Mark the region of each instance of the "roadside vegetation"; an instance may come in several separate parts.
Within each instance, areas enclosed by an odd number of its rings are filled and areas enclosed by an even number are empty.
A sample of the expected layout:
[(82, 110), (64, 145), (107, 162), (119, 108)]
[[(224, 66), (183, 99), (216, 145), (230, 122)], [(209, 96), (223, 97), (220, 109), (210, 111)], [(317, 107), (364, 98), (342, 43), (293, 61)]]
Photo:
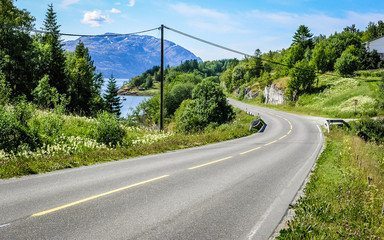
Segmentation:
[(132, 126), (131, 122), (126, 120), (118, 120), (115, 115), (105, 112), (98, 114), (96, 118), (72, 115), (64, 115), (56, 110), (37, 110), (35, 106), (29, 103), (22, 102), (14, 106), (7, 106), (0, 110), (0, 178), (8, 178), (57, 170), (134, 157), (165, 152), (172, 150), (180, 149), (228, 140), (249, 135), (258, 130), (250, 132), (249, 128), (252, 117), (239, 110), (235, 111), (236, 117), (230, 122), (221, 125), (211, 124), (200, 131), (189, 134), (173, 132), (160, 132), (156, 129), (148, 127)]
[[(300, 198), (297, 203), (292, 207), (295, 211), (295, 217), (287, 223), (287, 228), (281, 231), (278, 239), (382, 239), (384, 235), (384, 214), (383, 210), (384, 196), (384, 165), (383, 120), (365, 120), (361, 122), (353, 123), (350, 131), (333, 128), (329, 134), (325, 133), (326, 139), (326, 147), (319, 159), (307, 185), (304, 191), (306, 196)], [(360, 137), (355, 135), (366, 136), (366, 141)], [(361, 127), (367, 125), (371, 127)]]

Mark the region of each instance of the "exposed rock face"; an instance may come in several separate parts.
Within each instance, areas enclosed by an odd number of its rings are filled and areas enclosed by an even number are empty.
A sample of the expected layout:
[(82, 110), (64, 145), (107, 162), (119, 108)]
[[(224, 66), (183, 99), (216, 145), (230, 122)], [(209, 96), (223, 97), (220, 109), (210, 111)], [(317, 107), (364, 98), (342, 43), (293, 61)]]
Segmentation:
[[(244, 90), (244, 98), (247, 99), (253, 99), (259, 96), (260, 92), (252, 92), (250, 87), (246, 87)], [(241, 91), (241, 88), (238, 88), (235, 93), (236, 96), (240, 95)]]
[[(107, 32), (104, 37), (82, 37), (76, 40), (64, 42), (64, 49), (67, 51), (74, 51), (80, 39), (88, 49), (97, 70), (103, 73), (104, 77), (109, 77), (112, 73), (115, 78), (124, 78), (128, 79), (141, 74), (154, 66), (160, 66), (160, 50), (161, 40), (152, 36), (140, 35), (118, 36), (107, 36), (112, 34)], [(186, 49), (172, 42), (164, 40), (165, 66), (168, 65), (172, 67), (179, 65), (187, 60), (195, 59), (200, 63), (202, 60)]]
[(264, 93), (265, 101), (266, 104), (273, 104), (275, 105), (279, 104), (283, 104), (285, 101), (283, 93), (283, 90), (279, 89), (273, 84), (270, 86), (265, 87)]

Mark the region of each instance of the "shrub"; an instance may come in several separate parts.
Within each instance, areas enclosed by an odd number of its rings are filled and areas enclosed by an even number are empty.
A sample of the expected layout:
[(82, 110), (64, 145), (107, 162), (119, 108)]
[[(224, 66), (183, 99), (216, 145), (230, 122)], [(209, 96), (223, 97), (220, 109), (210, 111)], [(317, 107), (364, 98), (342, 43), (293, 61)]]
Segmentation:
[(343, 53), (340, 58), (337, 59), (334, 67), (337, 72), (344, 77), (353, 75), (354, 71), (358, 70), (359, 65), (359, 61), (358, 57), (355, 56), (348, 52), (343, 52)]
[(235, 116), (233, 109), (228, 103), (221, 87), (216, 83), (206, 80), (204, 80), (193, 89), (192, 96), (193, 99), (184, 101), (180, 107), (176, 112), (175, 116), (176, 120), (176, 128), (182, 132), (197, 131), (201, 130), (213, 122), (220, 124), (226, 123), (232, 120)]
[(122, 127), (121, 127), (117, 118), (115, 115), (104, 111), (98, 114), (97, 113), (97, 118), (91, 134), (93, 138), (97, 141), (101, 143), (108, 144), (115, 146), (119, 143), (121, 143), (125, 134), (125, 133)]
[(9, 106), (5, 108), (0, 108), (0, 149), (7, 151), (5, 152), (16, 151), (20, 147), (27, 149), (34, 149), (40, 145), (40, 140), (36, 131), (30, 128), (28, 123), (33, 116), (36, 109), (33, 105), (28, 103), (24, 100), (22, 100), (14, 106)]
[(376, 119), (376, 120), (369, 118), (364, 118), (359, 121), (351, 122), (352, 131), (359, 136), (363, 138), (367, 141), (370, 140), (378, 142), (384, 142), (384, 119)]

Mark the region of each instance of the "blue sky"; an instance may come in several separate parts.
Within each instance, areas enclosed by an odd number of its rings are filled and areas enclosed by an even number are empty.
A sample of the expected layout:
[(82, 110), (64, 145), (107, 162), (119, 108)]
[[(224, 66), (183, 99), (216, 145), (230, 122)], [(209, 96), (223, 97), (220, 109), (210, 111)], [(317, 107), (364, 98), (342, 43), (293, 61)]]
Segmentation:
[[(367, 0), (363, 1), (347, 0), (290, 0), (239, 0), (235, 1), (211, 0), (197, 0), (191, 1), (171, 0), (30, 0), (19, 0), (14, 2), (19, 9), (27, 9), (36, 19), (36, 28), (41, 29), (48, 4), (53, 3), (54, 9), (57, 14), (61, 32), (66, 33), (93, 34), (102, 34), (107, 32), (122, 33), (127, 33), (159, 27), (161, 24), (252, 55), (257, 48), (265, 52), (289, 47), (294, 33), (299, 25), (303, 24), (308, 26), (314, 35), (324, 34), (328, 36), (336, 31), (340, 32), (346, 26), (355, 25), (363, 31), (370, 21), (384, 20), (384, 0)], [(242, 60), (241, 56), (197, 42), (167, 30), (164, 37), (188, 49), (204, 60), (211, 60), (235, 57)], [(148, 34), (157, 37), (161, 37), (158, 30)]]

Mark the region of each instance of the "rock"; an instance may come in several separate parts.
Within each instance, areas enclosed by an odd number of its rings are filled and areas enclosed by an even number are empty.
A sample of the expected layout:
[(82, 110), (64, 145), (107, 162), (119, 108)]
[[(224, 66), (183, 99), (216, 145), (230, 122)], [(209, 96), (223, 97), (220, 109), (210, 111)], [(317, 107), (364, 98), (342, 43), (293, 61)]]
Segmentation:
[(279, 89), (273, 84), (272, 85), (265, 87), (264, 91), (265, 103), (266, 104), (272, 104), (276, 105), (278, 104), (282, 104), (286, 101), (285, 100), (283, 93), (284, 93), (283, 90)]

